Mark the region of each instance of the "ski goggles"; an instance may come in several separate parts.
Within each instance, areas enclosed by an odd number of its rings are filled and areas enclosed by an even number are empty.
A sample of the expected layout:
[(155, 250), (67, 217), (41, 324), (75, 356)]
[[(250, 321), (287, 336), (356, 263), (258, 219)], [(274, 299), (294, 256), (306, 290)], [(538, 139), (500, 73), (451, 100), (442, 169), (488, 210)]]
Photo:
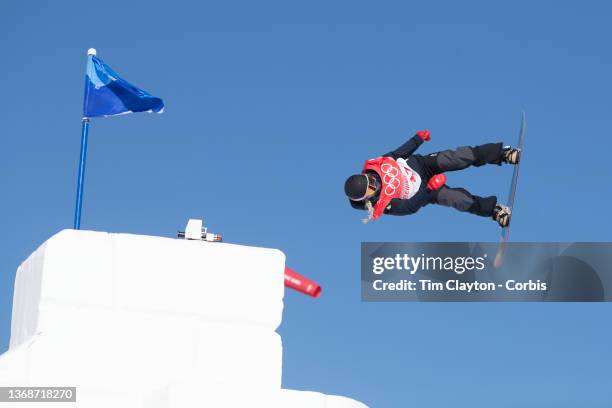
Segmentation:
[(366, 175), (368, 179), (368, 186), (366, 192), (365, 198), (371, 197), (372, 196), (378, 191), (379, 187), (376, 177), (371, 174), (366, 174)]

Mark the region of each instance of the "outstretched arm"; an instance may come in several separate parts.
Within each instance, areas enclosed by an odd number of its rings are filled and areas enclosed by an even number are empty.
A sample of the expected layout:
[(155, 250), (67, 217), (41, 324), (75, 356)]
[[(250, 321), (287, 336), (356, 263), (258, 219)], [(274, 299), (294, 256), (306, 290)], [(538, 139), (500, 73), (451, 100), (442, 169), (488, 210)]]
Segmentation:
[(384, 156), (391, 157), (395, 159), (401, 158), (406, 159), (413, 154), (416, 150), (423, 142), (431, 139), (430, 132), (427, 130), (423, 130), (418, 132), (411, 138), (406, 142), (398, 148), (384, 155)]

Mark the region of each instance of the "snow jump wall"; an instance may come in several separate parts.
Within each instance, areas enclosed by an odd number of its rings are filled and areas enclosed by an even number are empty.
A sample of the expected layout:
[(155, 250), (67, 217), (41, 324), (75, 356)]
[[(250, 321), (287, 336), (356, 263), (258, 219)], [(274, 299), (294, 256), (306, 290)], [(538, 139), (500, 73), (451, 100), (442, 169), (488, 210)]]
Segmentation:
[[(282, 340), (275, 331), (282, 321), (285, 255), (277, 250), (227, 244), (100, 232), (65, 230), (52, 237), (33, 253), (19, 268), (16, 276), (9, 350), (0, 357), (0, 386), (77, 386), (77, 407), (149, 407), (153, 408), (196, 407), (245, 407), (364, 408), (363, 404), (347, 398), (316, 393), (281, 389)], [(30, 403), (16, 403), (16, 407), (27, 407)], [(64, 403), (73, 408), (75, 403)]]

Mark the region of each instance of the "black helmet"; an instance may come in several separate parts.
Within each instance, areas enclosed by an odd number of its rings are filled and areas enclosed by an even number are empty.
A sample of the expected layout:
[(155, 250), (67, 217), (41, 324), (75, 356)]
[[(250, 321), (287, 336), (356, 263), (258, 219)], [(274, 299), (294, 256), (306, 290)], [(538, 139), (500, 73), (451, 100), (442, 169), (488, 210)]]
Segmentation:
[(376, 180), (373, 176), (364, 174), (351, 175), (346, 181), (344, 187), (345, 193), (349, 199), (354, 201), (358, 201), (362, 200), (367, 197), (368, 193), (368, 188), (376, 192), (378, 186), (377, 185)]

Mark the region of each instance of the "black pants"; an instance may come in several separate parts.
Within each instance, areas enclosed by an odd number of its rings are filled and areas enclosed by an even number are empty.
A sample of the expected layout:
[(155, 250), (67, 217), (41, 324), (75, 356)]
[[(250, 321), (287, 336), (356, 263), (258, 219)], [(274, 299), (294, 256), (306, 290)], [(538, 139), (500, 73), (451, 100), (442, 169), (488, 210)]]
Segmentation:
[[(494, 164), (501, 165), (502, 159), (502, 143), (491, 143), (473, 147), (465, 146), (453, 150), (447, 150), (418, 157), (428, 180), (433, 175), (449, 171), (455, 171), (464, 169), (470, 166), (478, 167), (487, 164)], [(469, 212), (480, 216), (491, 217), (498, 198), (494, 196), (482, 197), (474, 195), (462, 188), (454, 188), (444, 185), (433, 193), (430, 203), (451, 207), (463, 212)]]

